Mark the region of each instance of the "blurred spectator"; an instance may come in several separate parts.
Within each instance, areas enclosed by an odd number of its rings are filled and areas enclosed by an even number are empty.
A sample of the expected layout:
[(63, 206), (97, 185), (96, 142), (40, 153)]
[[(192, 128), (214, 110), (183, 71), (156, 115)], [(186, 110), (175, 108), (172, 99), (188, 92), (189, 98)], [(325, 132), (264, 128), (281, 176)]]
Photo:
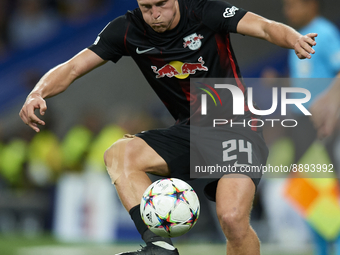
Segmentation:
[(30, 180), (35, 186), (40, 187), (47, 187), (54, 184), (62, 169), (62, 155), (61, 150), (60, 143), (57, 136), (52, 132), (48, 129), (43, 129), (40, 133), (36, 134), (30, 142), (27, 155), (28, 165), (27, 173)]
[(14, 138), (6, 144), (1, 146), (2, 147), (1, 152), (0, 159), (1, 157), (0, 166), (0, 174), (6, 181), (11, 187), (22, 187), (23, 183), (24, 170), (24, 166), (26, 161), (27, 149), (27, 141), (19, 138)]
[[(86, 159), (91, 150), (92, 144), (96, 136), (100, 133), (103, 126), (103, 120), (102, 115), (98, 114), (101, 111), (93, 109), (95, 107), (86, 107), (85, 105), (83, 111), (77, 119), (77, 123), (70, 128), (63, 139), (62, 144), (63, 166), (68, 172), (83, 172)], [(102, 155), (101, 156), (99, 162), (104, 165)]]
[(56, 34), (60, 27), (60, 21), (56, 13), (52, 10), (47, 8), (43, 0), (18, 0), (16, 8), (12, 16), (9, 21), (9, 39), (11, 44), (13, 48), (18, 49), (22, 49), (29, 48), (49, 40)]

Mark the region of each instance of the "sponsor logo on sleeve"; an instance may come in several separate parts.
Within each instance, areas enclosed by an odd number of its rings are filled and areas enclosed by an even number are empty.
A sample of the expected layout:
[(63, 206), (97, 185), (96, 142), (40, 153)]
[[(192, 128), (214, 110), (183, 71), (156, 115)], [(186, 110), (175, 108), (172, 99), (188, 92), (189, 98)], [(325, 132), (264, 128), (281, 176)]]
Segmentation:
[(223, 12), (223, 17), (226, 18), (230, 18), (234, 16), (239, 9), (237, 7), (233, 6), (230, 8), (226, 8), (224, 14)]

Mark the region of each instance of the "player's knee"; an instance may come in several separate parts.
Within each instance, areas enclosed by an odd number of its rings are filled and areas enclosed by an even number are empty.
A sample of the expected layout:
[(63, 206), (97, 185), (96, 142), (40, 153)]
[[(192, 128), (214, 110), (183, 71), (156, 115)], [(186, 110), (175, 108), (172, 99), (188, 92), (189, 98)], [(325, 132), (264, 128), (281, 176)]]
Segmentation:
[(218, 215), (221, 226), (224, 233), (228, 241), (232, 241), (238, 243), (238, 242), (242, 242), (247, 234), (250, 227), (249, 222), (249, 217), (242, 216), (244, 215), (244, 214), (235, 208), (232, 212), (225, 212)]
[(113, 159), (114, 161), (114, 156), (116, 155), (115, 150), (117, 150), (117, 146), (116, 143), (112, 144), (104, 153), (104, 162), (106, 166), (107, 167), (111, 167), (112, 163)]
[(108, 172), (111, 178), (113, 184), (117, 180), (122, 173), (123, 168), (122, 167), (124, 164), (124, 154), (125, 148), (127, 141), (126, 139), (120, 139), (113, 144), (105, 151), (104, 156), (104, 161)]
[(104, 161), (108, 172), (111, 178), (113, 184), (117, 182), (115, 181), (123, 174), (127, 176), (129, 175), (131, 171), (137, 171), (138, 162), (140, 161), (141, 148), (141, 144), (138, 139), (128, 138), (124, 138), (119, 140), (112, 145), (105, 151), (104, 156)]
[(143, 149), (142, 148), (141, 141), (138, 139), (132, 139), (128, 141), (125, 146), (124, 157), (124, 164), (125, 162), (126, 171), (139, 170), (137, 169), (138, 167), (136, 166), (140, 166), (141, 162), (140, 163), (140, 158), (142, 154)]

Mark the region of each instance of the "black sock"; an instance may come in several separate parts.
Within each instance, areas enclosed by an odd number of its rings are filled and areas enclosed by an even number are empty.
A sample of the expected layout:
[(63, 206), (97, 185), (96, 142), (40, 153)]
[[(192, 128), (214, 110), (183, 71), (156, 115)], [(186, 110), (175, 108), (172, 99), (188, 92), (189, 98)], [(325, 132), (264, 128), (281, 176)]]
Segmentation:
[(138, 231), (141, 235), (142, 238), (146, 243), (156, 241), (163, 241), (167, 243), (172, 245), (172, 242), (170, 238), (162, 237), (159, 236), (155, 234), (150, 230), (149, 230), (147, 226), (143, 221), (140, 214), (140, 205), (138, 205), (130, 209), (129, 213), (132, 219), (133, 220)]
[(144, 232), (148, 230), (148, 228), (147, 226), (142, 219), (140, 213), (140, 205), (138, 205), (130, 209), (129, 213), (132, 219), (133, 220), (138, 231), (141, 235), (143, 237)]

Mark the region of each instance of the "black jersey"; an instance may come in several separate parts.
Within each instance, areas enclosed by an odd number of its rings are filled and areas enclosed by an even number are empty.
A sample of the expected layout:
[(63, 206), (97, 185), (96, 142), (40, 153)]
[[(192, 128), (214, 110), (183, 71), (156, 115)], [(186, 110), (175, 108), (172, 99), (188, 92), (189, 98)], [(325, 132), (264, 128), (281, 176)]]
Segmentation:
[[(178, 0), (181, 15), (179, 23), (174, 29), (159, 33), (155, 32), (151, 27), (144, 22), (140, 9), (138, 8), (121, 16), (110, 22), (98, 36), (97, 41), (88, 48), (104, 59), (116, 62), (123, 56), (131, 56), (138, 65), (148, 82), (176, 120), (180, 122), (190, 118), (190, 101), (193, 97), (190, 93), (190, 78), (207, 78), (211, 77), (236, 78), (235, 84), (245, 93), (245, 89), (240, 79), (241, 76), (238, 65), (231, 46), (229, 34), (235, 32), (238, 23), (247, 12), (243, 9), (233, 6), (227, 2), (203, 0)], [(232, 111), (231, 107), (225, 115), (232, 118)]]

